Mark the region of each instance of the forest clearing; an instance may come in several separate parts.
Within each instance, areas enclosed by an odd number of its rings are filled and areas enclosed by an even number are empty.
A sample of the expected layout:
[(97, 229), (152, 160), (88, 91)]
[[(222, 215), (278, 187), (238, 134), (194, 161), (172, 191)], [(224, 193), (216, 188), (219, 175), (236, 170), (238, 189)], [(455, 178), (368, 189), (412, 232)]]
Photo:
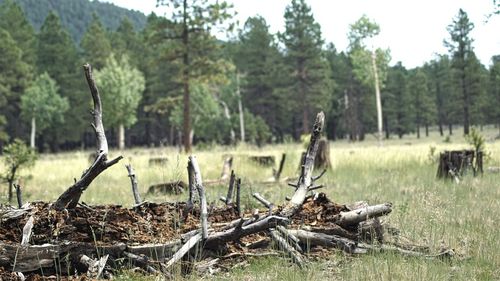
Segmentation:
[[(418, 140), (413, 135), (400, 140), (388, 140), (379, 148), (375, 139), (358, 145), (343, 141), (329, 143), (332, 168), (322, 178), (323, 190), (329, 199), (340, 204), (351, 203), (362, 200), (372, 204), (392, 202), (394, 211), (383, 219), (401, 231), (401, 236), (416, 244), (429, 247), (430, 252), (439, 252), (442, 247), (452, 249), (457, 254), (448, 260), (407, 257), (392, 253), (381, 253), (359, 256), (346, 254), (339, 250), (323, 250), (312, 255), (305, 270), (295, 266), (286, 259), (273, 256), (240, 258), (234, 269), (219, 268), (212, 278), (226, 280), (319, 280), (329, 277), (351, 280), (390, 279), (420, 280), (424, 279), (493, 280), (498, 278), (500, 261), (496, 249), (500, 248), (500, 237), (496, 228), (500, 207), (499, 174), (486, 172), (480, 177), (465, 176), (460, 184), (436, 179), (437, 158), (429, 156), (430, 147), (435, 147), (436, 152), (452, 149), (463, 149), (468, 147), (461, 137), (456, 136), (446, 143), (434, 131), (430, 140)], [(118, 204), (129, 209), (135, 204), (124, 164), (132, 163), (137, 175), (139, 191), (143, 199), (152, 202), (183, 202), (187, 200), (187, 192), (179, 194), (148, 194), (148, 186), (159, 183), (180, 180), (187, 181), (187, 155), (173, 148), (153, 149), (137, 149), (110, 152), (111, 156), (122, 154), (125, 159), (99, 176), (82, 196), (81, 201), (89, 205)], [(294, 192), (285, 182), (271, 185), (262, 183), (273, 175), (270, 167), (263, 167), (248, 159), (248, 155), (271, 155), (279, 159), (281, 153), (286, 152), (288, 157), (281, 175), (292, 178), (298, 175), (297, 164), (304, 147), (298, 143), (258, 147), (246, 145), (235, 147), (212, 147), (195, 151), (204, 179), (216, 179), (220, 176), (224, 155), (233, 154), (233, 168), (242, 178), (241, 191), (242, 205), (245, 210), (264, 207), (251, 197), (256, 191), (271, 202), (282, 204)], [(64, 191), (69, 182), (88, 165), (88, 152), (79, 152), (42, 155), (35, 166), (23, 173), (23, 200), (53, 202)], [(487, 144), (487, 150), (493, 156), (486, 160), (485, 166), (500, 166), (500, 144), (491, 138), (495, 132), (486, 128), (484, 132), (490, 140)], [(207, 201), (220, 207), (225, 205), (217, 199), (227, 193), (227, 184), (206, 186)], [(148, 277), (125, 271), (116, 276), (118, 280), (140, 279), (155, 280), (155, 276)], [(149, 165), (149, 159), (160, 156), (168, 157), (168, 161), (162, 165)], [(196, 278), (206, 276), (207, 272), (189, 277)]]

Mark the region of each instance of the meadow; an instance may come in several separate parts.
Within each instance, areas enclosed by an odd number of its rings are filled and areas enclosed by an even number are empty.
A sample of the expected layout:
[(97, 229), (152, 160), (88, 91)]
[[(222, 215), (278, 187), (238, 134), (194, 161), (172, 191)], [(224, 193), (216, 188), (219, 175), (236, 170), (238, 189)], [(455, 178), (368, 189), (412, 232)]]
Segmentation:
[[(302, 271), (286, 260), (274, 257), (266, 258), (251, 258), (248, 262), (228, 272), (219, 273), (209, 278), (216, 280), (322, 280), (326, 278), (338, 280), (500, 280), (500, 233), (498, 229), (500, 213), (500, 174), (486, 173), (482, 176), (466, 175), (459, 184), (450, 181), (436, 180), (437, 167), (436, 156), (442, 150), (470, 148), (457, 129), (455, 135), (445, 142), (434, 130), (428, 138), (417, 139), (413, 134), (401, 139), (388, 139), (380, 148), (373, 138), (360, 143), (341, 141), (330, 142), (332, 168), (319, 182), (326, 185), (323, 190), (333, 202), (346, 203), (363, 200), (372, 204), (393, 202), (393, 212), (385, 218), (392, 225), (400, 229), (402, 235), (416, 243), (429, 246), (432, 252), (438, 252), (442, 246), (454, 249), (457, 255), (450, 260), (441, 260), (421, 258), (410, 258), (392, 254), (374, 254), (359, 256), (350, 256), (334, 250), (327, 260), (310, 260), (310, 266)], [(100, 175), (85, 192), (81, 200), (88, 204), (118, 204), (131, 207), (134, 203), (129, 180), (124, 164), (131, 163), (135, 169), (143, 199), (156, 202), (185, 200), (187, 195), (146, 194), (148, 186), (158, 183), (177, 180), (186, 180), (187, 155), (172, 147), (162, 148), (137, 148), (121, 151), (111, 151), (110, 156), (124, 155), (123, 160)], [(282, 176), (294, 178), (297, 174), (300, 153), (304, 148), (302, 144), (291, 143), (259, 147), (241, 145), (234, 147), (195, 147), (193, 154), (197, 156), (204, 179), (217, 179), (220, 175), (224, 154), (234, 155), (233, 168), (238, 176), (242, 178), (242, 202), (245, 208), (261, 207), (250, 195), (254, 192), (260, 192), (264, 197), (277, 204), (284, 203), (286, 195), (291, 195), (293, 190), (285, 184), (267, 185), (261, 183), (272, 176), (272, 168), (264, 168), (248, 160), (247, 155), (274, 155), (278, 160), (283, 152), (287, 153), (287, 159)], [(89, 166), (88, 157), (90, 150), (55, 154), (42, 154), (34, 167), (22, 172), (25, 201), (53, 201)], [(482, 132), (486, 138), (486, 149), (489, 154), (484, 166), (500, 166), (500, 140), (495, 139), (499, 129), (489, 128)], [(207, 190), (208, 201), (220, 203), (217, 198), (226, 193), (226, 186), (209, 186)], [(154, 280), (159, 277), (146, 277), (125, 273), (117, 277), (118, 280)], [(162, 166), (149, 166), (148, 159), (160, 156), (168, 157), (168, 163)], [(6, 185), (2, 184), (1, 202), (6, 202)], [(430, 155), (431, 147), (435, 148), (435, 155)], [(195, 275), (188, 278), (196, 279), (200, 277)]]

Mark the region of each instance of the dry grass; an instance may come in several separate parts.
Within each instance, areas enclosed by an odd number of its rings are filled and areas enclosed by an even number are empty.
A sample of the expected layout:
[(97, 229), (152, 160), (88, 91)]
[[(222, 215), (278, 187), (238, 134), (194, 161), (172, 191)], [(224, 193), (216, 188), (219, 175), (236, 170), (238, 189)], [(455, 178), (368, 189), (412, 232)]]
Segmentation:
[[(437, 165), (428, 158), (430, 147), (434, 146), (438, 152), (445, 149), (468, 147), (459, 135), (447, 143), (434, 133), (431, 137), (418, 140), (411, 136), (402, 140), (388, 140), (379, 148), (372, 139), (362, 143), (331, 142), (331, 154), (333, 169), (321, 181), (327, 185), (324, 190), (333, 201), (342, 203), (365, 200), (371, 203), (392, 202), (395, 208), (388, 218), (391, 224), (401, 229), (403, 235), (418, 243), (430, 246), (433, 251), (438, 251), (442, 245), (452, 248), (463, 257), (447, 261), (407, 258), (396, 255), (384, 254), (351, 257), (335, 252), (328, 261), (313, 261), (309, 269), (301, 271), (282, 259), (270, 258), (253, 259), (246, 265), (213, 277), (222, 280), (322, 280), (326, 278), (350, 280), (500, 280), (500, 234), (498, 229), (500, 213), (500, 174), (486, 174), (478, 178), (466, 177), (459, 185), (434, 179)], [(121, 152), (125, 159), (102, 174), (83, 195), (82, 200), (89, 204), (115, 204), (130, 205), (134, 202), (124, 164), (131, 162), (137, 172), (141, 194), (147, 201), (185, 200), (186, 195), (145, 195), (148, 185), (186, 178), (187, 156), (171, 148), (161, 149), (134, 149)], [(282, 152), (287, 152), (287, 160), (283, 176), (296, 176), (300, 153), (303, 147), (297, 144), (286, 144), (260, 148), (245, 146), (230, 148), (217, 147), (195, 151), (201, 167), (204, 179), (216, 179), (220, 173), (223, 154), (230, 153), (235, 156), (233, 168), (243, 179), (243, 203), (248, 208), (257, 206), (249, 194), (257, 191), (275, 203), (284, 202), (284, 197), (291, 194), (291, 189), (285, 185), (269, 186), (258, 183), (272, 176), (271, 169), (259, 167), (246, 159), (247, 154), (264, 154), (275, 155), (278, 160)], [(32, 176), (24, 182), (24, 197), (28, 200), (53, 201), (88, 165), (88, 152), (75, 152), (53, 155), (43, 155), (32, 170), (23, 172), (24, 177)], [(488, 149), (492, 156), (484, 166), (500, 166), (500, 141), (493, 141), (494, 130), (486, 132)], [(213, 186), (208, 189), (208, 201), (214, 201), (227, 190), (222, 186)], [(148, 165), (148, 158), (162, 156), (168, 157), (168, 164), (161, 167)], [(118, 280), (145, 279), (139, 276), (124, 274)], [(118, 151), (112, 151), (111, 156), (118, 155)], [(5, 202), (5, 191), (0, 201)]]

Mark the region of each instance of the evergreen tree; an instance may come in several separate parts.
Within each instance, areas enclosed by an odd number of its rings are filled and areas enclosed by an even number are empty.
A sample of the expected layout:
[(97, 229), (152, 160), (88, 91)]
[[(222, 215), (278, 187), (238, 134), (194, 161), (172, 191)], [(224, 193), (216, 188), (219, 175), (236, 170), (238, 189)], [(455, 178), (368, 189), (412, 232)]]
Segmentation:
[(8, 31), (22, 52), (22, 60), (30, 65), (34, 65), (36, 59), (35, 55), (36, 41), (35, 33), (33, 28), (26, 18), (24, 13), (19, 5), (11, 0), (7, 0), (0, 5), (0, 27)]
[(190, 86), (193, 79), (205, 79), (215, 73), (220, 73), (219, 65), (212, 56), (219, 46), (210, 31), (214, 27), (222, 23), (230, 17), (228, 10), (231, 7), (224, 1), (220, 2), (210, 3), (206, 0), (158, 0), (158, 4), (166, 5), (173, 9), (172, 22), (164, 22), (168, 25), (161, 29), (158, 36), (173, 41), (172, 48), (168, 50), (169, 54), (168, 56), (181, 65), (180, 70), (177, 76), (182, 83), (183, 87), (183, 132), (184, 148), (186, 152), (191, 152), (192, 136), (190, 105)]
[(289, 70), (289, 78), (291, 82), (290, 91), (295, 99), (301, 101), (296, 108), (288, 110), (296, 110), (301, 113), (302, 124), (301, 133), (306, 134), (310, 132), (311, 118), (317, 111), (321, 110), (328, 111), (331, 103), (331, 92), (330, 69), (322, 51), (322, 46), (324, 42), (321, 35), (320, 25), (315, 22), (311, 9), (303, 0), (292, 0), (291, 4), (287, 6), (284, 14), (285, 22), (285, 32), (278, 35), (286, 48), (286, 60)]
[(47, 17), (38, 35), (37, 58), (37, 66), (40, 73), (47, 72), (50, 77), (55, 80), (60, 89), (61, 96), (67, 98), (69, 102), (72, 114), (68, 115), (63, 125), (56, 128), (51, 128), (43, 137), (42, 141), (48, 141), (51, 145), (52, 150), (58, 150), (60, 143), (73, 143), (73, 147), (79, 145), (82, 137), (82, 133), (88, 128), (87, 115), (88, 117), (88, 94), (86, 94), (87, 87), (83, 77), (76, 48), (67, 31), (62, 28), (58, 16), (51, 12)]
[[(236, 65), (237, 70), (240, 74), (240, 84), (243, 106), (248, 109), (251, 113), (261, 116), (264, 121), (270, 126), (273, 133), (279, 137), (283, 137), (284, 129), (288, 125), (286, 120), (288, 115), (286, 107), (289, 102), (286, 95), (279, 94), (280, 82), (277, 76), (278, 69), (283, 66), (282, 57), (276, 45), (273, 35), (269, 33), (269, 28), (264, 18), (258, 16), (248, 18), (243, 28), (239, 33), (239, 41), (233, 44), (235, 50), (233, 50), (231, 56)], [(232, 47), (227, 45), (226, 50)], [(238, 90), (234, 88), (235, 93)]]
[(81, 43), (81, 47), (83, 50), (84, 59), (88, 62), (92, 64), (95, 69), (100, 69), (104, 66), (106, 61), (111, 53), (111, 45), (109, 40), (108, 35), (104, 29), (100, 20), (96, 14), (94, 13), (92, 17), (92, 20), (86, 32), (83, 36)]
[(387, 120), (384, 127), (387, 132), (391, 131), (394, 132), (401, 138), (412, 130), (410, 114), (411, 110), (411, 101), (407, 86), (408, 82), (407, 75), (408, 75), (407, 71), (400, 61), (394, 66), (390, 68), (389, 67), (385, 94), (384, 111), (384, 116)]
[(46, 128), (56, 124), (61, 125), (64, 121), (64, 115), (69, 108), (69, 104), (66, 98), (62, 98), (58, 93), (59, 89), (56, 83), (47, 73), (42, 73), (26, 91), (21, 98), (21, 110), (24, 117), (31, 122), (31, 131), (30, 144), (31, 148), (35, 148), (35, 138), (38, 131), (39, 135)]
[(420, 138), (420, 130), (421, 126), (425, 126), (426, 130), (426, 136), (428, 136), (428, 127), (432, 122), (434, 118), (435, 114), (435, 102), (430, 94), (428, 87), (427, 77), (425, 73), (421, 68), (418, 68), (410, 74), (410, 81), (408, 86), (412, 101), (413, 109), (413, 116), (414, 124), (417, 134), (417, 138)]
[(114, 49), (115, 56), (120, 56), (124, 54), (128, 56), (132, 65), (136, 66), (140, 65), (140, 61), (144, 51), (147, 47), (141, 40), (139, 34), (135, 31), (133, 23), (129, 19), (128, 17), (124, 17), (116, 31), (111, 33), (111, 44), (113, 51)]
[(144, 75), (138, 70), (130, 65), (127, 56), (122, 56), (120, 60), (116, 60), (112, 54), (107, 60), (105, 66), (100, 70), (95, 71), (96, 83), (100, 86), (104, 113), (105, 111), (104, 122), (110, 127), (116, 127), (119, 129), (118, 138), (118, 145), (119, 149), (125, 149), (125, 128), (134, 124), (137, 120), (136, 113), (138, 105), (145, 87)]
[(444, 41), (445, 46), (448, 47), (449, 51), (452, 56), (452, 67), (454, 71), (454, 76), (457, 82), (462, 108), (462, 113), (464, 130), (464, 134), (468, 136), (471, 119), (470, 115), (471, 107), (473, 102), (472, 97), (473, 93), (471, 87), (466, 81), (472, 79), (467, 76), (473, 74), (466, 69), (472, 65), (474, 56), (472, 44), (473, 40), (470, 36), (470, 33), (474, 27), (473, 23), (469, 21), (467, 14), (464, 10), (460, 9), (457, 16), (453, 19), (453, 23), (449, 25), (447, 29), (450, 35), (450, 39)]
[(436, 99), (437, 118), (437, 122), (440, 134), (442, 137), (444, 134), (444, 126), (447, 124), (450, 136), (452, 133), (452, 125), (457, 120), (458, 114), (457, 108), (460, 106), (458, 98), (453, 86), (451, 64), (449, 57), (446, 55), (441, 55), (436, 59), (431, 61), (426, 67), (428, 75), (429, 81), (431, 83), (430, 88), (431, 92), (433, 92)]
[(488, 112), (490, 113), (488, 117), (498, 128), (500, 137), (500, 54), (492, 57), (492, 64), (489, 70), (489, 87), (488, 91), (489, 101), (489, 105)]
[(17, 45), (15, 41), (6, 30), (0, 28), (0, 114), (0, 129), (6, 124), (5, 132), (0, 131), (0, 139), (5, 141), (8, 134), (12, 137), (18, 137), (21, 133), (18, 129), (22, 127), (19, 116), (20, 111), (19, 106), (20, 96), (28, 84), (31, 77), (29, 65), (22, 60), (22, 51)]

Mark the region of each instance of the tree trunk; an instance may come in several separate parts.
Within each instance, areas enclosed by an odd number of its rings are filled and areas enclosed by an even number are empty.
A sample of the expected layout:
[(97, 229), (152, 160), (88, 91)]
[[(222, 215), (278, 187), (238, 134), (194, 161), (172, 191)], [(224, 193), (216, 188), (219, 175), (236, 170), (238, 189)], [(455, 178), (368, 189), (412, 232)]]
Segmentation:
[(120, 124), (118, 130), (118, 147), (121, 151), (122, 150), (125, 148), (125, 128), (123, 124)]
[(32, 117), (31, 122), (31, 126), (30, 143), (30, 147), (34, 149), (35, 149), (36, 143), (35, 145), (36, 128), (36, 122), (35, 117)]
[(429, 137), (429, 126), (426, 122), (425, 127), (425, 131), (426, 137)]
[(442, 122), (439, 122), (438, 126), (439, 126), (440, 137), (441, 136), (445, 135), (444, 134), (443, 130), (443, 126)]
[(184, 92), (183, 97), (183, 131), (184, 145), (184, 149), (186, 153), (191, 153), (191, 140), (190, 135), (191, 131), (190, 112), (190, 105), (189, 72), (189, 31), (187, 23), (188, 18), (187, 9), (187, 0), (183, 0), (183, 33), (182, 37), (184, 50), (183, 59), (183, 88)]
[(238, 72), (236, 77), (237, 81), (237, 86), (238, 106), (239, 113), (240, 131), (240, 138), (241, 142), (245, 143), (245, 135), (244, 116), (242, 104), (242, 100), (240, 90), (240, 81), (239, 74)]
[(450, 124), (448, 124), (449, 134), (450, 135), (454, 134), (453, 133), (453, 126), (450, 122)]
[(420, 138), (420, 124), (417, 124), (417, 138)]
[(383, 123), (382, 108), (380, 92), (378, 74), (376, 64), (376, 55), (374, 50), (372, 53), (372, 63), (374, 74), (375, 86), (376, 102), (377, 112), (378, 136), (379, 145), (382, 145), (383, 131)]
[(470, 127), (469, 118), (469, 106), (470, 102), (469, 99), (469, 95), (467, 92), (466, 83), (465, 78), (466, 80), (465, 73), (465, 69), (462, 69), (462, 77), (461, 82), (463, 97), (464, 105), (463, 103), (464, 117), (463, 115), (464, 121), (464, 135), (468, 135), (469, 133), (469, 125)]

